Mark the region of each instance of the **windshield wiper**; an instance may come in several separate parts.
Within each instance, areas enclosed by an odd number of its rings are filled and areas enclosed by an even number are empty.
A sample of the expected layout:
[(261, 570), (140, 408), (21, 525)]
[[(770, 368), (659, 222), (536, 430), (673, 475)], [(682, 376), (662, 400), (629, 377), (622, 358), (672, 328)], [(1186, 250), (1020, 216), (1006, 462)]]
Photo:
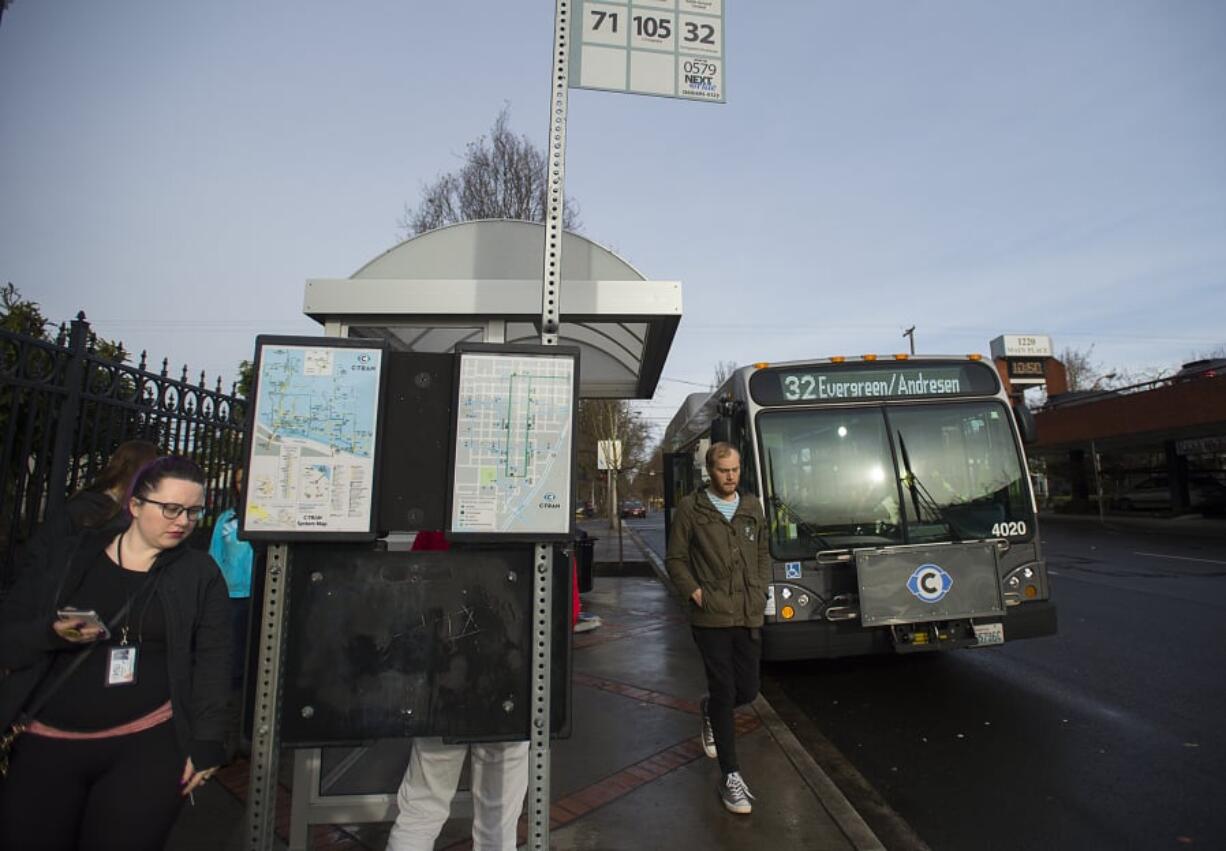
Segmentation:
[(770, 491), (768, 501), (771, 506), (782, 508), (789, 517), (796, 521), (796, 526), (817, 542), (822, 550), (830, 550), (831, 546), (820, 533), (815, 526), (782, 498), (777, 494), (773, 472), (773, 450), (768, 450), (768, 480)]
[(910, 459), (902, 433), (897, 431), (898, 442), (905, 473), (904, 483), (910, 493), (918, 522), (923, 522), (925, 508), (931, 517), (945, 525), (954, 539), (959, 542), (966, 536), (964, 530), (960, 529), (947, 513), (942, 505), (937, 502), (911, 469)]

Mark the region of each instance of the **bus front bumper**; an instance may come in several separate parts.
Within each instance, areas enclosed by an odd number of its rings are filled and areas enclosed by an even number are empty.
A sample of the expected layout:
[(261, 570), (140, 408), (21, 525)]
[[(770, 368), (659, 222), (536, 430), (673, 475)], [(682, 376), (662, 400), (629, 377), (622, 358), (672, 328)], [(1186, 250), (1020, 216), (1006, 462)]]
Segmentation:
[[(857, 621), (831, 622), (824, 619), (800, 622), (767, 622), (763, 628), (763, 659), (780, 661), (821, 658), (834, 658), (896, 652), (890, 627), (863, 628)], [(1007, 608), (1003, 620), (1005, 642), (1055, 634), (1057, 630), (1057, 606), (1050, 600), (1036, 600)]]

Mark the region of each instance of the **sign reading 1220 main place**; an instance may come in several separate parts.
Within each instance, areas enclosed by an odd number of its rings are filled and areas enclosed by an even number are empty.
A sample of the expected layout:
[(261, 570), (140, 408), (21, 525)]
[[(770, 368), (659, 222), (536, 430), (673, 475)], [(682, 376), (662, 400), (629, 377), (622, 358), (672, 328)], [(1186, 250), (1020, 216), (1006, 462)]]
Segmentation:
[(569, 86), (718, 102), (725, 102), (724, 21), (722, 0), (584, 0), (580, 4), (580, 28), (571, 41)]

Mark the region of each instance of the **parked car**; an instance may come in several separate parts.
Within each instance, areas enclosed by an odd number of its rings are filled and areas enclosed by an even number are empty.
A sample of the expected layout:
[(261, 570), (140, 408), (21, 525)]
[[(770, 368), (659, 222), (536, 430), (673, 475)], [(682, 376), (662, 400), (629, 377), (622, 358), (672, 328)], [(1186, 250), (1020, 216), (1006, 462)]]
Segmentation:
[(647, 508), (640, 500), (634, 499), (622, 501), (620, 508), (620, 514), (622, 518), (645, 518), (647, 515)]
[(596, 511), (594, 503), (589, 500), (576, 505), (575, 512), (576, 519), (589, 519), (595, 516)]
[(1176, 381), (1184, 381), (1196, 378), (1213, 378), (1226, 374), (1226, 358), (1208, 358), (1184, 363), (1181, 368), (1172, 378)]
[[(1165, 474), (1157, 474), (1148, 477), (1122, 492), (1117, 501), (1120, 508), (1126, 510), (1158, 510), (1171, 508), (1172, 503), (1169, 477)], [(1188, 481), (1189, 499), (1191, 507), (1209, 510), (1219, 510), (1226, 505), (1226, 487), (1213, 476), (1205, 474), (1191, 474)]]

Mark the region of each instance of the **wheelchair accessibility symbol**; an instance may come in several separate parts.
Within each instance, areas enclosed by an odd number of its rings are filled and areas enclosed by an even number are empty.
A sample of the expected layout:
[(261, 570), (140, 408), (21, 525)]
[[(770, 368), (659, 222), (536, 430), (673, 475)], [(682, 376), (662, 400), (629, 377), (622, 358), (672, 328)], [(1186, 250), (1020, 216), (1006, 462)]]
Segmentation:
[(917, 598), (923, 602), (930, 603), (939, 602), (952, 588), (953, 581), (951, 576), (939, 566), (933, 563), (927, 563), (918, 567), (909, 578), (906, 584), (907, 589)]

